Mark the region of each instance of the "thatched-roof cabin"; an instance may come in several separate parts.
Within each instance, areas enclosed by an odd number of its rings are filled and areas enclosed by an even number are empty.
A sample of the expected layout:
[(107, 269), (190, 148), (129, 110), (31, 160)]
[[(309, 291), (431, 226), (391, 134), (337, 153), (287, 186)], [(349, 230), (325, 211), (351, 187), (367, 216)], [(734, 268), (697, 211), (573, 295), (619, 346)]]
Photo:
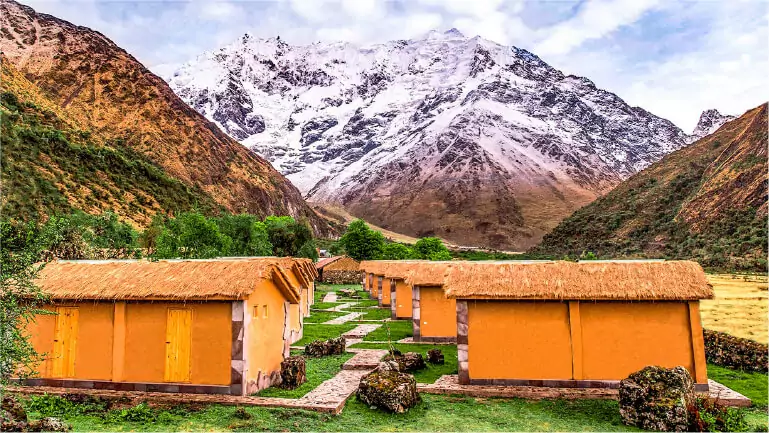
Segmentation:
[(690, 371), (698, 389), (707, 388), (707, 376), (698, 300), (712, 298), (713, 293), (700, 266), (692, 261), (589, 261), (580, 263), (564, 262), (494, 264), (465, 262), (452, 264), (444, 279), (444, 289), (448, 298), (456, 300), (459, 379), (464, 384), (500, 384), (569, 387), (617, 387), (620, 380), (648, 365), (671, 367), (681, 365)]
[(413, 265), (407, 274), (405, 281), (412, 291), (412, 313), (413, 335), (414, 341), (433, 342), (452, 342), (456, 341), (457, 324), (456, 319), (456, 300), (446, 298), (443, 289), (443, 284), (448, 271), (455, 262), (421, 262)]
[(245, 395), (269, 386), (279, 375), (281, 361), (287, 356), (293, 332), (297, 330), (291, 320), (301, 320), (301, 314), (292, 319), (292, 309), (299, 310), (304, 288), (309, 283), (302, 271), (307, 265), (292, 259), (264, 258), (235, 258), (207, 260), (177, 260), (61, 261), (48, 263), (36, 282), (54, 301), (48, 309), (59, 314), (39, 316), (28, 328), (35, 350), (49, 355), (38, 368), (41, 379), (28, 379), (27, 384), (38, 385), (146, 391), (212, 393)]
[(361, 280), (360, 262), (348, 256), (336, 256), (319, 260), (316, 266), (317, 271), (319, 275), (318, 279), (324, 283), (333, 284), (350, 284), (359, 283)]
[(400, 261), (392, 261), (385, 265), (383, 269), (385, 279), (389, 280), (389, 288), (385, 288), (385, 292), (389, 290), (389, 297), (392, 319), (412, 319), (412, 310), (413, 306), (412, 295), (412, 287), (406, 282), (406, 278), (417, 265), (425, 262), (418, 260), (404, 260)]

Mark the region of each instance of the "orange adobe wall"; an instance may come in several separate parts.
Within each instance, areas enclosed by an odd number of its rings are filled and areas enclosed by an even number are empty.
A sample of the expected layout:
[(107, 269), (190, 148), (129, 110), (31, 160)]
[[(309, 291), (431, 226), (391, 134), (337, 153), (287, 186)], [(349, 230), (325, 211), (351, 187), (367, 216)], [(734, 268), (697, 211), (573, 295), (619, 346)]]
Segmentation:
[(419, 299), (420, 309), (420, 333), (421, 337), (456, 337), (457, 331), (456, 300), (445, 298), (442, 287), (433, 287), (419, 286), (420, 295)]
[(412, 318), (412, 291), (411, 286), (401, 279), (396, 279), (395, 310), (396, 318)]
[(371, 289), (371, 293), (375, 300), (376, 298), (377, 300), (379, 293), (379, 281), (380, 277), (378, 275), (372, 274), (373, 276), (372, 286)]
[[(680, 365), (688, 369), (695, 379), (694, 353), (689, 318), (688, 304), (684, 302), (613, 302), (589, 303), (581, 302), (579, 306), (582, 336), (583, 379), (620, 380), (650, 364), (671, 368)], [(704, 369), (696, 379), (696, 383), (707, 383)], [(705, 360), (701, 359), (701, 365), (705, 366)]]
[(500, 302), (468, 301), (468, 357), (469, 375), (471, 379), (570, 379), (572, 375), (572, 365), (568, 307), (566, 303), (556, 302)]
[(77, 307), (79, 311), (75, 347), (74, 376), (60, 377), (53, 377), (53, 360), (55, 332), (57, 315), (38, 315), (35, 321), (27, 326), (27, 331), (30, 336), (30, 342), (38, 353), (45, 354), (44, 361), (37, 366), (38, 376), (42, 378), (61, 378), (95, 380), (112, 380), (113, 315), (114, 307), (113, 303), (79, 302), (62, 302), (52, 306), (45, 306), (45, 310), (56, 311), (56, 306)]
[(382, 277), (382, 282), (381, 286), (382, 290), (381, 297), (381, 306), (390, 306), (391, 302), (390, 285), (390, 279), (388, 278)]
[(168, 312), (170, 308), (188, 309), (192, 311), (190, 366), (190, 384), (230, 385), (231, 348), (232, 342), (232, 301), (210, 302), (201, 303), (179, 303), (149, 302), (125, 303), (125, 358), (122, 381), (133, 382), (164, 382), (166, 350), (166, 327)]
[[(57, 306), (76, 307), (78, 312), (75, 346), (74, 375), (54, 377), (52, 366), (53, 345), (57, 315), (40, 315), (27, 329), (36, 350), (47, 355), (46, 360), (38, 368), (39, 377), (124, 382), (142, 382), (163, 383), (165, 379), (166, 347), (166, 325), (169, 308), (192, 310), (190, 357), (190, 384), (230, 385), (231, 327), (231, 302), (182, 303), (148, 302), (71, 302), (61, 301), (46, 309), (55, 310)], [(114, 344), (116, 338), (125, 344)]]
[(256, 289), (245, 302), (245, 310), (244, 325), (247, 329), (245, 345), (246, 373), (246, 393), (250, 394), (271, 385), (273, 379), (279, 372), (284, 353), (284, 325), (291, 319), (290, 306), (288, 317), (284, 311), (285, 297), (271, 281), (262, 280)]
[[(657, 302), (509, 301), (491, 301), (467, 300), (467, 371), (470, 380), (498, 379), (619, 381), (648, 365), (659, 365), (665, 367), (683, 366), (689, 370), (697, 384), (707, 384), (706, 362), (698, 302)], [(422, 315), (429, 314), (429, 309), (421, 305)]]

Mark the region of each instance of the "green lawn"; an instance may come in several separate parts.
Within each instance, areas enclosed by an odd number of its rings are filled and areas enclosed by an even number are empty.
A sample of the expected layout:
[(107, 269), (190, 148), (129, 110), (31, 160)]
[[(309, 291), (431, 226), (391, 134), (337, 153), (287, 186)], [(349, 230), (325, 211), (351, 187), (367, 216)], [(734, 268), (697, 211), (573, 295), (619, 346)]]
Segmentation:
[[(427, 350), (434, 349), (439, 349), (443, 352), (445, 363), (441, 365), (435, 365), (427, 363), (427, 368), (413, 373), (417, 382), (424, 383), (432, 383), (440, 377), (446, 375), (457, 374), (457, 349), (455, 345), (408, 344), (392, 344), (395, 348), (403, 353), (410, 352), (417, 352), (422, 354), (427, 359)], [(359, 343), (351, 346), (353, 348), (385, 349), (389, 349), (387, 344), (377, 343)]]
[(344, 333), (356, 327), (358, 325), (351, 323), (345, 323), (347, 324), (336, 325), (310, 324), (304, 327), (303, 338), (295, 343), (293, 344), (296, 345), (303, 346), (315, 340), (325, 340), (338, 337)]
[(359, 300), (355, 300), (356, 304), (352, 309), (365, 309), (370, 307), (374, 307), (379, 305), (377, 300), (372, 300), (364, 297), (363, 299)]
[(767, 431), (769, 424), (767, 421), (767, 408), (769, 396), (769, 375), (760, 373), (739, 371), (710, 364), (707, 365), (708, 377), (744, 395), (752, 400), (754, 406), (745, 410), (747, 420), (753, 431)]
[(391, 310), (389, 309), (379, 308), (373, 309), (365, 308), (367, 309), (355, 310), (361, 312), (365, 312), (365, 314), (358, 319), (365, 320), (382, 320), (387, 319), (391, 317)]
[(320, 310), (331, 309), (336, 307), (342, 303), (343, 302), (317, 302), (311, 306), (311, 310)]
[[(394, 342), (404, 338), (413, 336), (412, 327), (412, 320), (396, 320), (394, 321), (390, 321), (384, 322), (382, 326), (378, 328), (364, 337), (364, 341), (391, 341)], [(388, 340), (387, 329), (389, 326), (390, 339)]]
[[(430, 395), (423, 395), (421, 403), (406, 414), (398, 415), (371, 409), (353, 397), (348, 402), (342, 414), (338, 416), (299, 410), (246, 407), (239, 416), (237, 407), (214, 405), (198, 408), (189, 407), (124, 409), (127, 414), (97, 413), (85, 415), (75, 413), (62, 415), (66, 421), (72, 424), (75, 431), (371, 431), (639, 431), (622, 425), (616, 401), (598, 400), (568, 401), (529, 401), (518, 399), (487, 399)], [(38, 412), (31, 412), (32, 417), (43, 416)]]
[(320, 324), (345, 315), (349, 313), (341, 312), (317, 311), (311, 309), (309, 317), (305, 318), (305, 325), (314, 324)]
[[(266, 397), (299, 398), (315, 388), (326, 380), (330, 379), (338, 373), (341, 369), (342, 364), (352, 357), (354, 353), (344, 353), (346, 354), (316, 358), (306, 358), (306, 372), (307, 382), (296, 389), (292, 390), (286, 390), (279, 388), (268, 388), (255, 395)], [(302, 355), (303, 352), (297, 351), (292, 351), (292, 355)]]

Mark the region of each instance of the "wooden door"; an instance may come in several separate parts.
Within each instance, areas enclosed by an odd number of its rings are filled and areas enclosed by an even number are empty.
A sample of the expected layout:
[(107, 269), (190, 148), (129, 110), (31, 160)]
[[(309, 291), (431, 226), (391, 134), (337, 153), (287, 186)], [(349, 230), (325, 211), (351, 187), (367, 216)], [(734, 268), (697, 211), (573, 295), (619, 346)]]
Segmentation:
[(52, 363), (52, 377), (57, 378), (71, 378), (75, 376), (75, 364), (77, 340), (78, 329), (79, 309), (76, 307), (56, 307), (57, 314), (55, 328)]
[(189, 309), (169, 309), (167, 319), (166, 355), (165, 372), (165, 382), (190, 382), (190, 366), (192, 311)]

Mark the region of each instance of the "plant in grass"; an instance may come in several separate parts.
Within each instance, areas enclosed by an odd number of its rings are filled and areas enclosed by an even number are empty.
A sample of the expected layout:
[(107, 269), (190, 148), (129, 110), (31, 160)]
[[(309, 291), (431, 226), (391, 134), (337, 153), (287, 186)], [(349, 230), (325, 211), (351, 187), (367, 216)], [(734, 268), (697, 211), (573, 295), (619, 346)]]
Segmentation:
[(749, 431), (749, 427), (744, 412), (737, 409), (719, 405), (718, 402), (707, 398), (697, 398), (687, 407), (689, 423), (688, 431), (707, 432), (738, 432)]

